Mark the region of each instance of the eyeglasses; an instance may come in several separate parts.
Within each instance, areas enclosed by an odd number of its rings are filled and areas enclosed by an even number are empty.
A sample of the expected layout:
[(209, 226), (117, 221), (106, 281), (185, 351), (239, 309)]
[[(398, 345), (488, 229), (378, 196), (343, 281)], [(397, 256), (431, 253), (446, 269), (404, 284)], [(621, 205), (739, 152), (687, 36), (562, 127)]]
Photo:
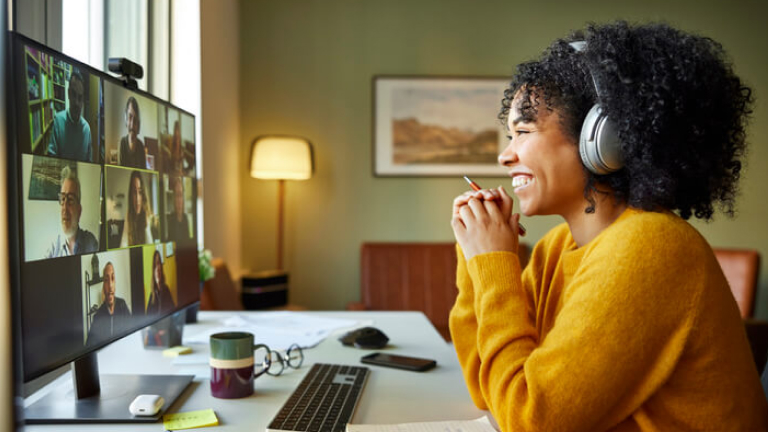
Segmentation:
[(79, 200), (77, 195), (73, 193), (61, 193), (61, 192), (57, 194), (58, 201), (60, 205), (72, 205), (77, 204)]
[(297, 369), (303, 364), (304, 356), (302, 349), (298, 344), (294, 343), (289, 347), (287, 351), (283, 351), (271, 350), (267, 355), (264, 363), (268, 365), (267, 374), (274, 376), (278, 376), (282, 374), (286, 367)]

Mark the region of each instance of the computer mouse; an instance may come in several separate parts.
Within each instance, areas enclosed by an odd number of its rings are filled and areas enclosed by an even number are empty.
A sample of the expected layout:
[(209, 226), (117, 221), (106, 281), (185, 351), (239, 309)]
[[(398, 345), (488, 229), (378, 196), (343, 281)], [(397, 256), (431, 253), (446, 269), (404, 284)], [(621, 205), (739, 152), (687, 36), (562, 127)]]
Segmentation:
[(376, 349), (385, 347), (388, 343), (389, 339), (382, 331), (374, 327), (364, 327), (349, 332), (340, 338), (339, 339), (343, 345), (366, 349)]

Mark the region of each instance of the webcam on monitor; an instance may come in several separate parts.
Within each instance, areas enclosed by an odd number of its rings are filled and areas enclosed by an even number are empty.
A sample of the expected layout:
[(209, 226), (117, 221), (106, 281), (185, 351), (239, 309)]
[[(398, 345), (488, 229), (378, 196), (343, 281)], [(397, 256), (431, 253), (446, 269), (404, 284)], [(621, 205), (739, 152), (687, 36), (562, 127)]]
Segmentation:
[(138, 87), (136, 80), (143, 78), (143, 67), (140, 65), (131, 61), (126, 58), (109, 58), (108, 63), (108, 67), (109, 71), (120, 75), (126, 87), (133, 89), (137, 89)]

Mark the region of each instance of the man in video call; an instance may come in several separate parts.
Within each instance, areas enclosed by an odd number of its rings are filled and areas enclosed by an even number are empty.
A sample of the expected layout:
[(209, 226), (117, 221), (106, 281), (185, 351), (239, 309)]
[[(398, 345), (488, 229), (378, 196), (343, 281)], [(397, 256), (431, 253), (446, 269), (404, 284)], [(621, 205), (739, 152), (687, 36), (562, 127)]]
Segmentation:
[(147, 168), (146, 159), (146, 151), (144, 143), (138, 137), (141, 122), (139, 106), (137, 100), (132, 96), (128, 98), (125, 108), (125, 119), (127, 135), (121, 138), (119, 146), (119, 159), (118, 164), (122, 166), (145, 169), (143, 168)]
[(114, 266), (111, 262), (107, 262), (103, 271), (103, 281), (102, 292), (104, 300), (97, 310), (93, 318), (87, 340), (88, 344), (93, 344), (106, 340), (115, 335), (120, 333), (128, 327), (131, 315), (131, 313), (124, 299), (120, 298), (116, 296), (116, 282)]
[(81, 197), (81, 186), (75, 171), (66, 165), (62, 170), (61, 177), (61, 186), (58, 198), (60, 209), (61, 232), (55, 239), (46, 253), (46, 258), (53, 258), (88, 253), (97, 251), (100, 243), (92, 233), (79, 227), (80, 216), (82, 212)]
[(89, 125), (83, 116), (85, 82), (83, 77), (77, 69), (73, 69), (69, 79), (68, 94), (69, 109), (60, 111), (56, 113), (53, 120), (52, 133), (47, 152), (50, 155), (90, 162), (92, 161), (91, 142), (91, 131)]

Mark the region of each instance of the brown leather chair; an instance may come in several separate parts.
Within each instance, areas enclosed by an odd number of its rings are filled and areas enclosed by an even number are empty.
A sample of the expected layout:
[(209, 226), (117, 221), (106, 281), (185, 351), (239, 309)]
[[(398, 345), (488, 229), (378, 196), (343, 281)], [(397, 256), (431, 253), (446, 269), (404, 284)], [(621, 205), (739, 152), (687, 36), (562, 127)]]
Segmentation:
[(212, 261), (215, 271), (215, 277), (205, 282), (201, 295), (200, 310), (243, 310), (243, 306), (240, 297), (240, 293), (235, 282), (232, 278), (228, 268), (223, 259), (219, 258), (213, 258)]
[(760, 254), (757, 250), (743, 249), (712, 248), (716, 257), (724, 273), (739, 307), (742, 318), (749, 318), (753, 317), (754, 301), (756, 295), (759, 272), (760, 268)]
[[(455, 243), (364, 243), (361, 248), (361, 302), (348, 303), (347, 310), (408, 310), (423, 311), (446, 341), (450, 341), (450, 334), (448, 326), (449, 313), (455, 301), (457, 291), (455, 278), (456, 274)], [(521, 265), (527, 263), (530, 251), (527, 245), (520, 243)]]

